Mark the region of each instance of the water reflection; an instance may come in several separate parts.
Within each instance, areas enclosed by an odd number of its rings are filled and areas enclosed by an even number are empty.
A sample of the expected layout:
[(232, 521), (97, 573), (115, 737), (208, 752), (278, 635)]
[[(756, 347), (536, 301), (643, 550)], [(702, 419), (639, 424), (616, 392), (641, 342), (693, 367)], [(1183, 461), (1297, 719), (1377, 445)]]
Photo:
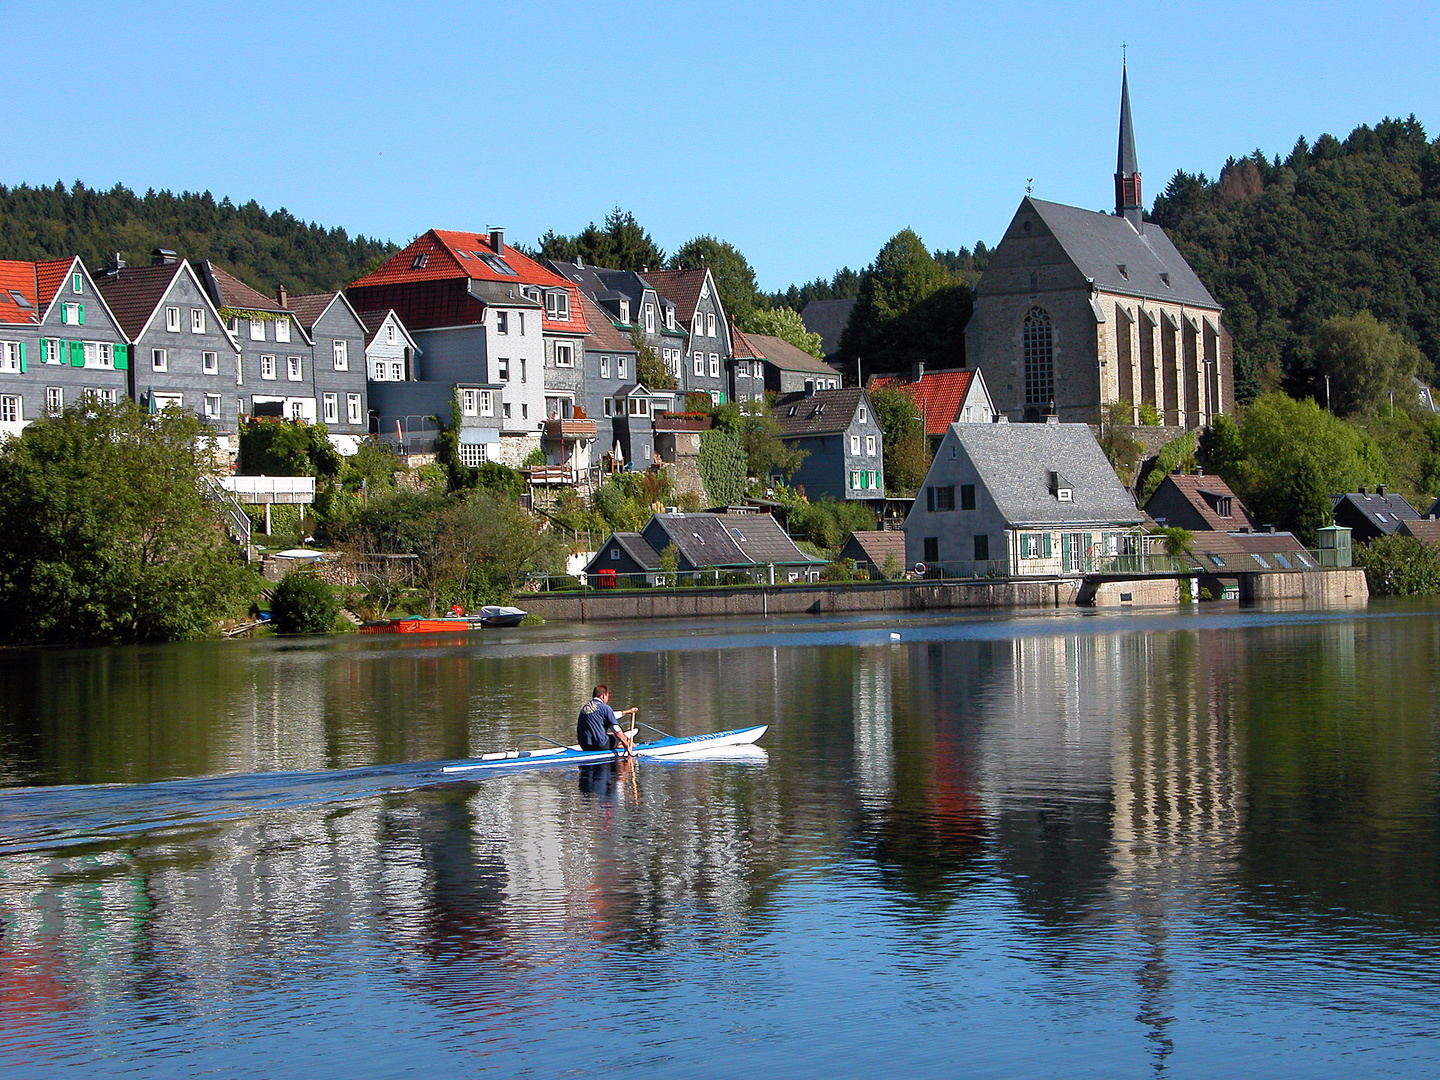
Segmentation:
[[(552, 648), (521, 656), (479, 645), (376, 646), (366, 643), (57, 652), (0, 657), (0, 769), (11, 784), (123, 782), (125, 787), (34, 787), (0, 795), (0, 976), (0, 1063), (93, 1053), (126, 1026), (134, 1055), (173, 1053), (178, 1032), (340, 1017), (354, 995), (395, 996), (439, 1010), (402, 1038), (478, 1039), (518, 1054), (517, 1023), (582, 1025), (598, 971), (642, 1013), (680, 1012), (692, 1031), (655, 1058), (694, 1065), (749, 1010), (777, 1007), (801, 1027), (818, 1022), (821, 987), (871, 1003), (917, 1041), (940, 1023), (947, 1052), (995, 1045), (972, 1021), (976, 969), (1014, 972), (984, 989), (1007, 1018), (1035, 1010), (1062, 1024), (1078, 992), (1115, 1061), (1162, 1071), (1199, 1053), (1193, 1020), (1243, 1026), (1265, 1002), (1301, 1002), (1334, 1017), (1359, 986), (1394, 999), (1397, 1019), (1437, 1005), (1437, 719), (1429, 674), (1440, 660), (1440, 622), (1428, 614), (1325, 619), (936, 621), (907, 628), (900, 645), (861, 632), (850, 639), (777, 644), (762, 635), (671, 640), (669, 648)], [(770, 722), (764, 750), (692, 763), (651, 761), (445, 782), (435, 763), (563, 729), (596, 681), (658, 729), (680, 732)], [(819, 963), (832, 982), (796, 987), (791, 967)], [(865, 935), (834, 934), (839, 911), (864, 922)], [(780, 1056), (798, 1035), (766, 1028)], [(879, 979), (875, 951), (896, 965)]]

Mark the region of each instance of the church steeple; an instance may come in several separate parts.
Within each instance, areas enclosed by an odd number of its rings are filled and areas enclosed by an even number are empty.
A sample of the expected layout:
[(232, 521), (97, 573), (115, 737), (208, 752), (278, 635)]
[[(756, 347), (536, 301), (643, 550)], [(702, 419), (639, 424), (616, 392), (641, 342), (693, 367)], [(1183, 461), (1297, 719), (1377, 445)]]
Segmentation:
[(1143, 230), (1143, 214), (1141, 196), (1141, 175), (1137, 166), (1128, 90), (1128, 72), (1122, 65), (1122, 86), (1117, 170), (1115, 175), (1116, 215), (1125, 217), (1138, 232)]

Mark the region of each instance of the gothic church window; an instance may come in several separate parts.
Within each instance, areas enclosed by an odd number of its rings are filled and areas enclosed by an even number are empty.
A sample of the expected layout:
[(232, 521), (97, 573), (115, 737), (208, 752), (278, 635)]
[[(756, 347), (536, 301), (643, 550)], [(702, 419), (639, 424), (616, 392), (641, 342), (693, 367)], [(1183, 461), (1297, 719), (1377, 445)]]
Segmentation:
[(1048, 405), (1054, 398), (1053, 332), (1051, 317), (1039, 306), (1032, 308), (1025, 316), (1022, 327), (1022, 342), (1025, 399), (1026, 405)]

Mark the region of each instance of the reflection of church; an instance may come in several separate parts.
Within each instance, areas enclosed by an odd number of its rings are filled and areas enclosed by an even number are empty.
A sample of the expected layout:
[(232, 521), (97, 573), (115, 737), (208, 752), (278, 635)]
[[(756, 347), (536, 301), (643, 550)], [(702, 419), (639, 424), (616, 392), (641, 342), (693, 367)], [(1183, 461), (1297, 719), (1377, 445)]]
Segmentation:
[(1039, 420), (1053, 412), (1063, 421), (1098, 422), (1102, 405), (1128, 403), (1127, 422), (1145, 420), (1194, 429), (1234, 405), (1230, 338), (1221, 321), (1221, 308), (1160, 227), (1144, 221), (1128, 95), (1128, 77), (1123, 77), (1114, 215), (1025, 197), (976, 287), (974, 311), (965, 331), (968, 364), (984, 369), (997, 411), (1013, 420)]

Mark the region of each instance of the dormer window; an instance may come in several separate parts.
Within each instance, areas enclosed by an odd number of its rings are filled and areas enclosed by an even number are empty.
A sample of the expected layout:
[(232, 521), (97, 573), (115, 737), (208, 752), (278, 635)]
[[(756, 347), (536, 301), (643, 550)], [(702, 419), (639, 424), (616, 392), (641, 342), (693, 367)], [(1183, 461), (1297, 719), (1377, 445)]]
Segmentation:
[(619, 303), (620, 319), (621, 323), (628, 324), (630, 321), (630, 305), (628, 299), (621, 299)]
[(1073, 502), (1073, 484), (1060, 473), (1053, 471), (1049, 473), (1049, 487), (1053, 496), (1060, 502)]
[(508, 265), (504, 259), (497, 255), (489, 253), (480, 253), (475, 254), (491, 269), (499, 273), (510, 276), (518, 276), (516, 271)]
[(673, 306), (665, 308), (665, 321), (667, 329), (675, 330), (675, 314)]
[(1161, 272), (1160, 277), (1163, 284), (1168, 288), (1171, 286), (1170, 274), (1167, 272)]
[(421, 269), (426, 267), (428, 263), (429, 254), (423, 252), (415, 255), (412, 261), (412, 269)]
[(1117, 269), (1123, 279), (1128, 280), (1128, 272), (1126, 264), (1118, 264)]
[(561, 290), (546, 292), (545, 299), (546, 315), (554, 319), (568, 321), (570, 317), (569, 308), (569, 297), (568, 292)]

